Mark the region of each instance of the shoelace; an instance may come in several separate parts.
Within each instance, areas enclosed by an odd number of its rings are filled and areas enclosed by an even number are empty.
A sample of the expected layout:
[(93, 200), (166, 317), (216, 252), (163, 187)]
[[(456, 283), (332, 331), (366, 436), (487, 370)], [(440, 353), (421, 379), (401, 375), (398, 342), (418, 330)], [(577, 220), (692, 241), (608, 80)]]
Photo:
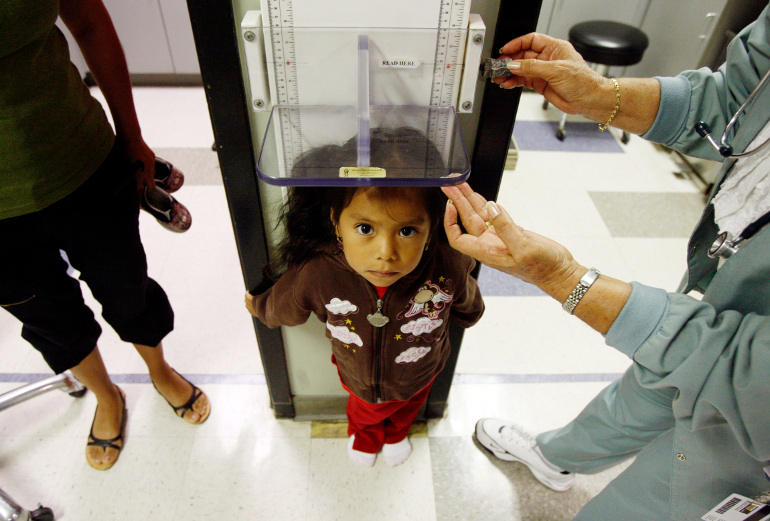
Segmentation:
[[(536, 447), (536, 442), (533, 436), (532, 436), (520, 427), (516, 425), (511, 426), (503, 426), (500, 430), (500, 434), (505, 441), (518, 446), (526, 447), (532, 449)], [(544, 459), (538, 450), (533, 452), (537, 452), (543, 464), (543, 465), (555, 472), (556, 472), (566, 475), (570, 473), (561, 469), (560, 469)]]
[(533, 445), (533, 438), (531, 436), (518, 426), (503, 426), (500, 431), (501, 436), (505, 441), (515, 445), (530, 447)]

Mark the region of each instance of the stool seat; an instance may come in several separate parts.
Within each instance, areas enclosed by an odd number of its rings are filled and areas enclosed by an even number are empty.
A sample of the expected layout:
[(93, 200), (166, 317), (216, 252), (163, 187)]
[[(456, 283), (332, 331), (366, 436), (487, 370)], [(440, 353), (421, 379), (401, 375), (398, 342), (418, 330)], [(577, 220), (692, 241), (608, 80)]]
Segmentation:
[(587, 21), (573, 26), (569, 32), (569, 41), (585, 61), (610, 66), (627, 66), (639, 63), (649, 43), (647, 36), (638, 28), (622, 23), (610, 21)]

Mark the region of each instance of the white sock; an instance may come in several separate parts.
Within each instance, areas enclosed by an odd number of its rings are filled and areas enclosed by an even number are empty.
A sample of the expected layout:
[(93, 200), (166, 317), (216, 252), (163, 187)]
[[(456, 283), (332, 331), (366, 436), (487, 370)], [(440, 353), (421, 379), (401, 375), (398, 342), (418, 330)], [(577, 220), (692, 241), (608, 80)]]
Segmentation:
[(400, 464), (407, 460), (411, 453), (412, 447), (407, 436), (399, 442), (390, 444), (385, 443), (382, 450), (383, 458), (388, 465), (392, 467)]
[(353, 449), (355, 435), (351, 435), (348, 445), (348, 454), (350, 459), (354, 462), (361, 465), (371, 467), (374, 465), (376, 458), (376, 454), (367, 453)]

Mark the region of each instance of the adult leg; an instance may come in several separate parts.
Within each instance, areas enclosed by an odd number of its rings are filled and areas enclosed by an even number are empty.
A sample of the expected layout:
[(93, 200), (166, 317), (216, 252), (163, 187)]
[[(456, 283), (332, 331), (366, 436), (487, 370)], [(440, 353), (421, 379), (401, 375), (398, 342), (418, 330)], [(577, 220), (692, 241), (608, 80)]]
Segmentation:
[(178, 412), (188, 423), (197, 424), (205, 420), (210, 412), (210, 403), (208, 397), (199, 390), (196, 397), (196, 388), (172, 368), (167, 362), (164, 356), (162, 342), (155, 347), (133, 344), (147, 365), (150, 377), (159, 393), (163, 396), (172, 407), (179, 409), (191, 399), (194, 399), (189, 408), (183, 409)]
[(545, 458), (552, 464), (572, 472), (583, 473), (595, 473), (628, 459), (661, 435), (674, 427), (675, 421), (672, 408), (674, 391), (645, 389), (637, 382), (632, 365), (618, 381), (614, 382), (597, 395), (572, 422), (562, 428), (540, 434), (537, 438), (537, 444)]
[[(77, 379), (93, 392), (97, 400), (97, 406), (92, 426), (91, 434), (95, 439), (110, 440), (119, 436), (121, 432), (124, 402), (116, 385), (111, 381), (98, 349), (96, 346), (91, 353), (81, 362), (70, 370)], [(111, 466), (117, 461), (120, 451), (112, 447), (103, 447), (95, 445), (90, 445), (86, 447), (87, 460), (98, 467), (103, 466)], [(123, 441), (121, 440), (114, 444), (122, 447)]]
[(146, 258), (139, 234), (138, 224), (139, 208), (136, 196), (133, 172), (119, 150), (114, 150), (102, 166), (82, 187), (51, 211), (51, 215), (64, 215), (76, 224), (59, 229), (70, 261), (90, 288), (95, 298), (102, 304), (104, 317), (123, 340), (133, 344), (146, 363), (152, 380), (161, 395), (174, 407), (186, 404), (191, 397), (197, 396), (191, 408), (184, 411), (183, 418), (190, 423), (199, 423), (208, 417), (210, 405), (206, 396), (172, 369), (165, 360), (161, 341), (173, 328), (173, 312), (165, 292), (155, 281), (148, 277)]
[[(123, 414), (123, 402), (116, 387), (111, 382), (96, 345), (101, 329), (94, 319), (93, 312), (84, 304), (79, 284), (67, 274), (67, 265), (62, 259), (55, 239), (47, 234), (47, 228), (38, 213), (0, 221), (0, 235), (5, 243), (4, 253), (0, 258), (0, 305), (23, 323), (22, 336), (40, 352), (53, 371), (57, 373), (70, 369), (81, 382), (94, 393), (98, 403), (92, 434), (97, 438), (110, 440), (119, 436)], [(116, 461), (119, 453), (118, 449), (89, 446), (86, 451), (89, 462), (103, 468), (110, 466)]]
[(636, 521), (667, 520), (672, 519), (671, 504), (672, 463), (675, 459), (673, 450), (674, 430), (671, 429), (646, 445), (636, 456), (634, 462), (582, 508), (574, 521)]

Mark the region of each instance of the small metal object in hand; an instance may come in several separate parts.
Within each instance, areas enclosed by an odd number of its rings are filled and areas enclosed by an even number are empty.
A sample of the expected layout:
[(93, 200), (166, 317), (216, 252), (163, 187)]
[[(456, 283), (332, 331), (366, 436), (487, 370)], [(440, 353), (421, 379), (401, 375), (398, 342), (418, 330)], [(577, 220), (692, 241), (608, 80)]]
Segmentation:
[(483, 78), (504, 78), (514, 76), (508, 69), (507, 66), (512, 60), (507, 58), (502, 59), (484, 58), (481, 63), (480, 69)]

